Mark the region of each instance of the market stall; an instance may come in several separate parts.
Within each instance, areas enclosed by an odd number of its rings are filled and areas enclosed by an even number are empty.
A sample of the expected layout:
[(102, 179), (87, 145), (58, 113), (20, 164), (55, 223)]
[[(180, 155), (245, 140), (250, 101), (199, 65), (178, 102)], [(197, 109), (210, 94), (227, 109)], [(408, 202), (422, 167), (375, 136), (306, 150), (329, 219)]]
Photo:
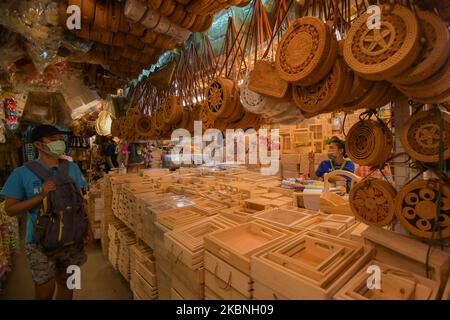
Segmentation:
[[(251, 300), (305, 299), (346, 300), (450, 300), (450, 193), (448, 172), (450, 156), (450, 8), (445, 1), (289, 0), (212, 1), (150, 0), (103, 1), (97, 0), (4, 1), (0, 5), (0, 179), (2, 186), (13, 169), (38, 157), (32, 130), (42, 124), (57, 127), (67, 148), (60, 157), (76, 164), (87, 182), (84, 197), (89, 225), (108, 263), (125, 279), (135, 300)], [(0, 218), (0, 275), (11, 269), (15, 220)], [(383, 288), (367, 286), (372, 265), (379, 269)]]

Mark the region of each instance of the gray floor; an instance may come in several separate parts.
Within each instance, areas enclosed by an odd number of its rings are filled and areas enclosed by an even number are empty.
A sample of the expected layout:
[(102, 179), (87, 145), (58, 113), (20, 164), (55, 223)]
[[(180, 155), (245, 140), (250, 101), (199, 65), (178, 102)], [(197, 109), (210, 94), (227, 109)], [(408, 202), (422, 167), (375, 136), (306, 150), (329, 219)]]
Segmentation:
[[(117, 270), (114, 270), (110, 263), (103, 255), (99, 243), (95, 243), (87, 247), (88, 260), (86, 264), (81, 267), (81, 290), (76, 290), (74, 294), (74, 299), (79, 300), (127, 300), (132, 299), (132, 294), (126, 281)], [(12, 300), (19, 299), (33, 299), (34, 295), (34, 289), (29, 268), (28, 260), (21, 249), (16, 255), (13, 269), (9, 275), (3, 290), (0, 294), (0, 299), (8, 299)]]

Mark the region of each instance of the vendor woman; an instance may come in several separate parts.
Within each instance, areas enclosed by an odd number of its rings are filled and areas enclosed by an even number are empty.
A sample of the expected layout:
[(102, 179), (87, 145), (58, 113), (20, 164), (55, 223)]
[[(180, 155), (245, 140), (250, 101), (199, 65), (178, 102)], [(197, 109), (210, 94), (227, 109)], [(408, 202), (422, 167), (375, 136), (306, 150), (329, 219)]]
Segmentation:
[[(309, 155), (309, 172), (311, 177), (315, 179), (322, 178), (325, 173), (329, 173), (336, 170), (343, 170), (348, 171), (354, 173), (355, 167), (354, 163), (350, 160), (345, 158), (346, 155), (345, 150), (345, 142), (334, 136), (328, 142), (328, 160), (323, 160), (320, 164), (316, 171), (314, 167), (315, 159), (315, 155), (313, 151)], [(336, 177), (331, 177), (329, 181), (334, 182), (338, 185), (344, 182), (348, 191), (349, 188), (349, 182), (352, 180), (348, 177), (342, 176), (334, 176)]]

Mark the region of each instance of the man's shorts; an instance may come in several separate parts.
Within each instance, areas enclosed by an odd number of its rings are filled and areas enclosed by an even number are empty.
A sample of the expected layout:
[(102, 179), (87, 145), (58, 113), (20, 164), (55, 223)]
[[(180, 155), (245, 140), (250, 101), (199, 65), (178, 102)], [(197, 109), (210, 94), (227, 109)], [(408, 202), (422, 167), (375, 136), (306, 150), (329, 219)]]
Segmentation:
[(87, 256), (85, 252), (83, 244), (79, 245), (72, 245), (51, 253), (52, 254), (46, 254), (40, 250), (40, 248), (35, 244), (26, 244), (25, 251), (30, 263), (30, 266), (33, 280), (36, 285), (40, 285), (44, 284), (55, 277), (56, 270), (66, 274), (67, 268), (71, 265), (82, 266), (87, 260)]

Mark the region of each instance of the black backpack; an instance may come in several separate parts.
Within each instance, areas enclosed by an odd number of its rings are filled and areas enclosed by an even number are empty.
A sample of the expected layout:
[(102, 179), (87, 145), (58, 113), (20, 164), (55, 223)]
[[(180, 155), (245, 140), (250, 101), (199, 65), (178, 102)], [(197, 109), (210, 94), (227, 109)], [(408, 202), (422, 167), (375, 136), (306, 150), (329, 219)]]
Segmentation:
[(74, 181), (69, 177), (69, 162), (65, 160), (60, 160), (58, 171), (54, 175), (38, 161), (29, 162), (25, 165), (44, 182), (50, 180), (54, 181), (56, 185), (56, 190), (49, 193), (44, 200), (40, 211), (34, 225), (36, 240), (43, 250), (47, 252), (59, 249), (74, 244), (82, 244), (87, 235), (88, 227), (88, 220), (82, 196)]

